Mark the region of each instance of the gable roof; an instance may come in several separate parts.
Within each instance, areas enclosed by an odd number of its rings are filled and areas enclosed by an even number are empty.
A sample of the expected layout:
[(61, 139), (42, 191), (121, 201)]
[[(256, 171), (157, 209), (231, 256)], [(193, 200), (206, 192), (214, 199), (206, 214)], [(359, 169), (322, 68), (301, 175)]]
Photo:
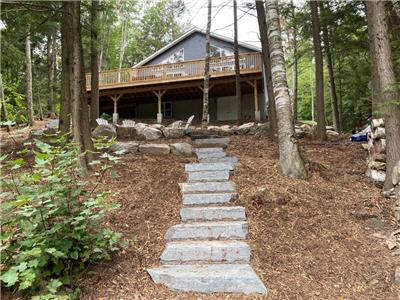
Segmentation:
[[(194, 27), (176, 39), (160, 49), (141, 61), (132, 67), (138, 67), (152, 60), (161, 54), (166, 51), (193, 34), (196, 33), (206, 34), (206, 31), (203, 30), (199, 28)], [(218, 34), (211, 32), (210, 33), (210, 37), (228, 42), (233, 44), (234, 40), (231, 38)], [(255, 46), (247, 43), (241, 42), (239, 40), (238, 44), (243, 47), (254, 51), (261, 52), (261, 48)]]

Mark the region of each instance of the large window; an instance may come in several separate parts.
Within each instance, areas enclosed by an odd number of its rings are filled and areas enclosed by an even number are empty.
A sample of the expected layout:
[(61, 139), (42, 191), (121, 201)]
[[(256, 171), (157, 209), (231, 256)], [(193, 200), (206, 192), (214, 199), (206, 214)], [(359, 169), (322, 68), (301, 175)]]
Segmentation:
[(184, 48), (182, 48), (180, 49), (171, 55), (166, 59), (161, 62), (161, 64), (172, 63), (180, 62), (184, 61)]
[(167, 118), (171, 118), (172, 116), (172, 103), (170, 102), (162, 102), (162, 111), (163, 117)]
[(230, 50), (213, 45), (210, 45), (210, 56), (213, 57), (218, 57), (229, 56), (233, 55), (233, 52)]

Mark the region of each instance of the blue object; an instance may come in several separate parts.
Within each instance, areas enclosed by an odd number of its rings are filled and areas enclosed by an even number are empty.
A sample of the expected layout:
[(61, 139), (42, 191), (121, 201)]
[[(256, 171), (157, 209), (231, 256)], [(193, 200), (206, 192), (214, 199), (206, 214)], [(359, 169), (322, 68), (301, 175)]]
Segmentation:
[(354, 142), (361, 142), (368, 141), (368, 134), (366, 133), (356, 133), (358, 134), (353, 134), (351, 137), (351, 141)]

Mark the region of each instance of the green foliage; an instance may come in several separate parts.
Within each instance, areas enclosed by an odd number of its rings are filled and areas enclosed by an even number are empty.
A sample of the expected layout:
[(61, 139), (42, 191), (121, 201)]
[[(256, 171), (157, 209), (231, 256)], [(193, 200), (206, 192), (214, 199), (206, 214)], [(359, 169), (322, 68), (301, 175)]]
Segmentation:
[[(57, 295), (64, 286), (61, 294), (68, 294), (68, 289), (77, 271), (81, 270), (91, 263), (95, 263), (105, 259), (110, 259), (110, 254), (123, 246), (120, 234), (101, 226), (105, 213), (118, 207), (107, 200), (107, 193), (95, 191), (98, 184), (78, 178), (77, 161), (81, 151), (72, 143), (68, 142), (66, 136), (62, 136), (57, 139), (57, 145), (50, 145), (37, 140), (18, 153), (19, 157), (6, 163), (7, 156), (0, 157), (4, 166), (1, 181), (2, 189), (1, 198), (3, 199), (2, 208), (1, 256), (2, 272), (1, 280), (7, 288), (32, 293), (48, 293), (34, 299), (67, 299)], [(102, 176), (112, 164), (118, 161), (117, 157), (107, 154), (92, 163), (97, 169), (97, 175)], [(97, 142), (99, 149), (104, 143)]]

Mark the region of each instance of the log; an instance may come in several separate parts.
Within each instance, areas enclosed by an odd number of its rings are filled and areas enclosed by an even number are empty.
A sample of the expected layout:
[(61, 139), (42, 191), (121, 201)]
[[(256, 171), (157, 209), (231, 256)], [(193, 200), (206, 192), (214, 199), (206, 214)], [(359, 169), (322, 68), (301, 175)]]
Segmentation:
[(378, 127), (384, 127), (384, 119), (382, 118), (378, 118), (380, 119), (372, 119), (371, 122), (371, 129), (374, 129)]
[(379, 127), (375, 128), (375, 129), (371, 131), (371, 138), (375, 140), (377, 139), (381, 139), (385, 138), (385, 128), (383, 127)]

